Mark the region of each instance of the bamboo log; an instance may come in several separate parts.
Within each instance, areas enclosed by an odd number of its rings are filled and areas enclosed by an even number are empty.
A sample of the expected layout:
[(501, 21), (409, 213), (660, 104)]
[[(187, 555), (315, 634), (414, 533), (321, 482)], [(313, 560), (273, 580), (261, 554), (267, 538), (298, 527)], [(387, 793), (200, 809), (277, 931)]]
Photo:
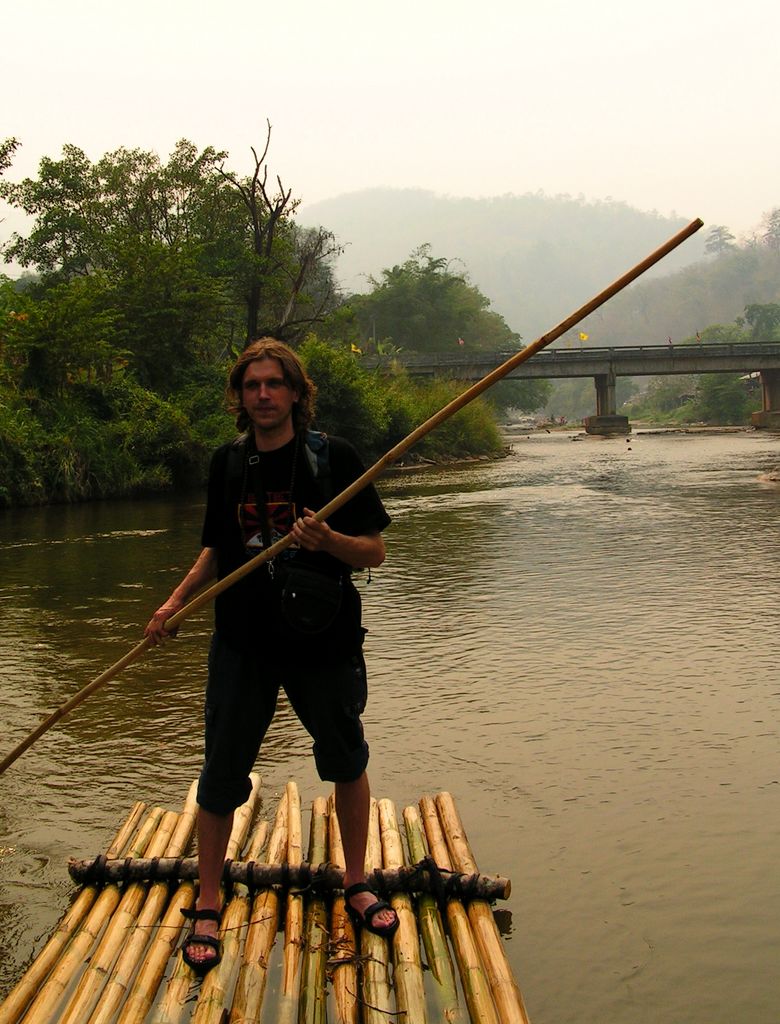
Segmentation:
[[(427, 1013), (420, 952), (420, 942), (413, 903), (409, 895), (404, 893), (392, 893), (390, 901), (399, 919), (399, 927), (393, 939), (394, 983), (398, 1014), (404, 1020), (424, 1024), (427, 1020)], [(390, 800), (382, 799), (378, 804), (383, 860), (386, 868), (397, 868), (403, 865), (404, 853), (394, 805)]]
[[(528, 1017), (521, 994), (511, 971), (490, 905), (485, 900), (471, 900), (468, 906), (468, 915), (472, 928), (490, 984), (493, 996), (502, 1024), (528, 1024)], [(435, 802), (455, 868), (467, 871), (477, 871), (476, 864), (462, 823), (451, 794), (444, 792), (437, 794)]]
[[(195, 972), (184, 962), (183, 957), (179, 955), (160, 1005), (156, 1008), (153, 1018), (153, 1024), (180, 1024), (186, 1012), (190, 987), (196, 980)], [(235, 811), (232, 831), (227, 845), (226, 858), (236, 858), (244, 844), (257, 801), (260, 779), (254, 772), (251, 776), (252, 787), (248, 800)]]
[[(387, 941), (363, 928), (360, 932), (361, 961), (362, 965), (361, 980), (363, 1024), (387, 1024), (387, 1020), (394, 1015), (392, 990), (389, 980), (389, 950)], [(381, 843), (379, 830), (378, 809), (376, 801), (372, 799), (371, 803), (365, 865), (367, 871), (371, 871), (381, 863)]]
[[(255, 896), (252, 906), (244, 953), (244, 960), (240, 969), (229, 1020), (231, 1024), (249, 1024), (259, 1019), (266, 985), (269, 961), (278, 926), (280, 900), (277, 892), (269, 888)], [(287, 797), (286, 792), (279, 803), (266, 857), (270, 863), (279, 863), (286, 857), (287, 841)]]
[[(280, 995), (278, 1019), (283, 1024), (291, 1024), (295, 1016), (297, 993), (297, 988), (303, 944), (303, 895), (287, 893), (286, 902), (282, 984)], [(287, 853), (288, 863), (292, 866), (298, 866), (302, 861), (302, 831), (300, 797), (297, 785), (291, 780), (286, 787), (288, 807), (288, 840)]]
[[(0, 1006), (0, 1024), (17, 1024), (27, 1006), (37, 993), (93, 905), (98, 895), (97, 885), (88, 885), (78, 894), (71, 907), (58, 924), (56, 930), (23, 976)], [(124, 851), (146, 807), (145, 803), (137, 802), (112, 841), (107, 852), (107, 857), (116, 857)]]
[[(298, 1019), (298, 1024), (326, 1024), (326, 977), (328, 938), (327, 907), (323, 896), (313, 895), (309, 900), (306, 912), (305, 945), (302, 961)], [(316, 863), (324, 861), (327, 857), (328, 817), (327, 800), (317, 796), (312, 806), (309, 847), (309, 860)]]
[(108, 849), (106, 856), (110, 858), (128, 853), (131, 848), (131, 840), (147, 809), (147, 804), (141, 801), (137, 801)]
[[(496, 1009), (492, 999), (489, 982), (483, 967), (465, 908), (458, 900), (450, 899), (446, 902), (445, 912), (471, 1024), (500, 1024)], [(419, 803), (429, 848), (438, 867), (449, 870), (452, 866), (434, 801), (430, 796), (424, 796)]]
[[(224, 910), (221, 928), (222, 956), (220, 963), (209, 971), (202, 985), (191, 1024), (221, 1024), (229, 1008), (228, 1000), (239, 968), (241, 948), (246, 934), (249, 909), (246, 887), (239, 885)], [(251, 861), (260, 856), (267, 830), (267, 822), (262, 822), (255, 831), (246, 856)]]
[[(114, 964), (121, 953), (124, 941), (132, 930), (147, 895), (145, 883), (135, 882), (126, 887), (86, 968), (60, 1015), (58, 1024), (82, 1024), (90, 1018)], [(146, 853), (153, 858), (165, 852), (178, 822), (178, 815), (174, 812), (165, 812), (162, 817)]]
[[(357, 955), (353, 925), (346, 911), (346, 904), (343, 894), (334, 896), (331, 914), (331, 930), (329, 967), (334, 997), (336, 1024), (359, 1024), (358, 981), (356, 959)], [(339, 824), (335, 808), (335, 798), (331, 796), (329, 802), (329, 860), (341, 871), (345, 871), (345, 860)]]
[[(703, 222), (697, 218), (643, 260), (549, 331), (515, 354), (420, 425), (351, 484), (315, 513), (315, 518), (322, 523), (379, 476), (422, 438), (528, 359), (560, 337), (663, 258), (703, 226)], [(152, 643), (146, 636), (131, 650), (46, 718), (0, 762), (0, 775), (52, 726), (94, 692), (142, 656)], [(166, 629), (173, 631), (187, 618), (236, 582), (282, 552), (293, 543), (292, 534), (287, 535), (225, 577), (199, 593), (182, 609), (166, 621)]]
[[(458, 996), (455, 975), (442, 919), (437, 903), (433, 896), (422, 892), (417, 899), (418, 919), (428, 966), (434, 983), (432, 987), (435, 1001), (446, 1024), (462, 1024), (463, 1015)], [(413, 861), (420, 861), (428, 855), (420, 816), (417, 807), (411, 806), (404, 809), (404, 818), (410, 855)]]
[[(162, 914), (169, 897), (169, 889), (166, 881), (152, 882), (136, 922), (123, 948), (100, 998), (98, 1005), (88, 1024), (110, 1024), (120, 1007), (125, 1003), (132, 981), (145, 950)], [(165, 851), (166, 856), (179, 858), (189, 844), (195, 824), (197, 781), (191, 785), (176, 827)], [(162, 978), (164, 963), (155, 987), (155, 992)]]
[[(149, 858), (106, 860), (102, 858), (82, 859), (71, 858), (68, 865), (69, 874), (76, 882), (91, 879), (106, 881), (181, 880), (195, 881), (198, 877), (198, 861), (196, 857), (180, 858), (167, 856), (153, 860)], [(343, 889), (344, 870), (330, 862), (314, 864), (306, 860), (295, 866), (233, 860), (226, 863), (222, 880), (258, 888), (276, 885), (288, 885), (293, 888)], [(437, 892), (439, 879), (433, 878), (424, 863), (416, 865), (402, 865), (396, 868), (377, 868), (368, 874), (368, 880), (381, 890), (407, 892)], [(508, 898), (511, 891), (511, 880), (500, 876), (452, 872), (445, 877), (447, 893), (461, 899), (479, 898), (491, 900)]]
[(172, 897), (158, 928), (154, 931), (151, 942), (118, 1018), (117, 1024), (144, 1024), (151, 1009), (169, 961), (175, 952), (178, 941), (185, 924), (181, 911), (194, 905), (196, 896), (194, 883), (184, 882), (178, 888)]
[[(89, 954), (120, 901), (121, 895), (118, 885), (108, 885), (101, 892), (71, 943), (29, 1007), (24, 1024), (42, 1024), (57, 1019), (57, 1011), (67, 990), (86, 961)], [(141, 856), (147, 848), (164, 812), (158, 807), (152, 809), (143, 823), (129, 850), (130, 856)]]

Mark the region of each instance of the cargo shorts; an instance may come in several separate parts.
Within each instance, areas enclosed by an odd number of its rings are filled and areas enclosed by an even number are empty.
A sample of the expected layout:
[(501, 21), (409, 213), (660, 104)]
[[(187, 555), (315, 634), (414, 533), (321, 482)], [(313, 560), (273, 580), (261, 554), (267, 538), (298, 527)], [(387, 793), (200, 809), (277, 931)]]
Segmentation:
[(323, 781), (350, 782), (359, 778), (366, 769), (369, 753), (360, 717), (366, 705), (367, 691), (365, 663), (361, 649), (336, 659), (324, 659), (307, 663), (275, 652), (271, 657), (265, 649), (235, 649), (215, 633), (212, 639), (208, 664), (209, 674), (205, 700), (205, 756), (196, 798), (200, 807), (217, 815), (227, 815), (246, 800), (252, 787), (248, 778), (275, 712), (279, 689), (283, 688), (296, 715), (313, 739), (313, 752), (318, 773)]

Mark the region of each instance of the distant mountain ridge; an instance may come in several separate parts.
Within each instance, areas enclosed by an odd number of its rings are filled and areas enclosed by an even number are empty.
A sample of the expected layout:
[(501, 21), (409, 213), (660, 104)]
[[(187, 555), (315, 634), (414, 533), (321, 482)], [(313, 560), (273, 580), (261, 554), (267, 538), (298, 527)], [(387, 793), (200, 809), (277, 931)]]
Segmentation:
[[(464, 271), (527, 343), (562, 320), (577, 307), (629, 269), (692, 219), (643, 212), (616, 201), (590, 202), (581, 197), (529, 194), (477, 199), (447, 197), (423, 190), (376, 188), (347, 194), (301, 208), (298, 219), (302, 225), (322, 225), (332, 231), (345, 249), (336, 266), (337, 277), (346, 291), (357, 292), (369, 289), (368, 276), (378, 276), (384, 268), (403, 263), (415, 248), (430, 242), (432, 256), (450, 259), (456, 272)], [(644, 279), (667, 275), (704, 258), (705, 228), (649, 272)]]

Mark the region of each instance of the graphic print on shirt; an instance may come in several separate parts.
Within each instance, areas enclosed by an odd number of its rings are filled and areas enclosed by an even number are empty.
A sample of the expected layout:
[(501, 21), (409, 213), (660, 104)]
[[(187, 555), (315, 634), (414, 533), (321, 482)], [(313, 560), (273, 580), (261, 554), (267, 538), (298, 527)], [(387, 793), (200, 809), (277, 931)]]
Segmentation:
[[(266, 496), (266, 509), (271, 543), (274, 543), (289, 533), (296, 518), (296, 510), (289, 491), (269, 491)], [(244, 503), (240, 506), (239, 515), (245, 549), (249, 555), (256, 555), (264, 549), (262, 533), (262, 523), (255, 496), (251, 492)], [(283, 555), (288, 555), (286, 550)]]

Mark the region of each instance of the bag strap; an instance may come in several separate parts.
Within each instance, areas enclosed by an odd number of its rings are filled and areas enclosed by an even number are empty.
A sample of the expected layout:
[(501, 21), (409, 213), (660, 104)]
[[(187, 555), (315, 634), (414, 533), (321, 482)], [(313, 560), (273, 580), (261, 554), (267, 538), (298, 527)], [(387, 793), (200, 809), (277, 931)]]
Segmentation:
[(328, 503), (334, 495), (334, 489), (331, 471), (329, 438), (326, 433), (308, 429), (304, 437), (304, 449), (309, 467), (316, 482), (324, 504)]

